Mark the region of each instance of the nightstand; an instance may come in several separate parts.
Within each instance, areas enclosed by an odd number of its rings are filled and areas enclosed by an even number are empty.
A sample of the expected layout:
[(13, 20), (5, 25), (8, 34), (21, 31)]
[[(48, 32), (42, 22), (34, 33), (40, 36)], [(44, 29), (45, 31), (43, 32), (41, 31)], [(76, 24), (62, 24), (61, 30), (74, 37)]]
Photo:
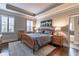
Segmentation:
[(63, 36), (61, 36), (53, 35), (52, 44), (58, 45), (62, 47), (63, 47), (63, 40), (64, 40)]

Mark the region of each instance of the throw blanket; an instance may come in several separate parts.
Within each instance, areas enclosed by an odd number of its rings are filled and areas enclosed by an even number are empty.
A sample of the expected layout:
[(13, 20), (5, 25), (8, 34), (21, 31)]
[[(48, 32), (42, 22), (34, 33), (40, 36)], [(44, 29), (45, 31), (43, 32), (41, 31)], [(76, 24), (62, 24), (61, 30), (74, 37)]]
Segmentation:
[(32, 33), (28, 34), (30, 37), (33, 37), (31, 38), (35, 41), (34, 50), (35, 51), (36, 51), (41, 47), (51, 42), (51, 36), (53, 35), (48, 34), (44, 34), (40, 33), (42, 34), (38, 33)]

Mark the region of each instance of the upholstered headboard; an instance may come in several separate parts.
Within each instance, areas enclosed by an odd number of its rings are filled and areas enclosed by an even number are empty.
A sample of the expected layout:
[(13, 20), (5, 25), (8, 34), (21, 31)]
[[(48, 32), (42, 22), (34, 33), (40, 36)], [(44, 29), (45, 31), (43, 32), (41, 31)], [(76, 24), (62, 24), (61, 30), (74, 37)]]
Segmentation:
[(50, 34), (54, 32), (54, 28), (48, 28), (50, 27), (46, 28), (47, 27), (43, 28), (39, 28), (38, 31), (39, 32), (41, 33)]

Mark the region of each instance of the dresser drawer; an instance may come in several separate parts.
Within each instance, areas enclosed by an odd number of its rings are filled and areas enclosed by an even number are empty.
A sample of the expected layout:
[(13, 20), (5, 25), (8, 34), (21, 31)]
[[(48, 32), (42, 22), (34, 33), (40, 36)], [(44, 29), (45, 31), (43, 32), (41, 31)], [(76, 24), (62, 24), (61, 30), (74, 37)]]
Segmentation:
[(61, 47), (63, 37), (61, 36), (53, 36), (52, 43), (58, 45), (60, 45)]

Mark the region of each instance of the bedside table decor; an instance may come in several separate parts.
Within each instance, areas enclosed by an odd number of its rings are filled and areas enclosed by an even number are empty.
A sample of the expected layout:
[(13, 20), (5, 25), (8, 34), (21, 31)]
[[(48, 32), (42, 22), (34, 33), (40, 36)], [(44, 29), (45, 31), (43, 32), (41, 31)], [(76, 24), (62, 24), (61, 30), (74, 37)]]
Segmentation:
[(56, 26), (54, 35), (60, 36), (61, 28), (62, 27), (57, 27)]
[(56, 27), (55, 30), (55, 32), (53, 36), (53, 40), (52, 43), (60, 46), (61, 47), (63, 47), (63, 42), (64, 38), (62, 34), (61, 33), (61, 27)]

